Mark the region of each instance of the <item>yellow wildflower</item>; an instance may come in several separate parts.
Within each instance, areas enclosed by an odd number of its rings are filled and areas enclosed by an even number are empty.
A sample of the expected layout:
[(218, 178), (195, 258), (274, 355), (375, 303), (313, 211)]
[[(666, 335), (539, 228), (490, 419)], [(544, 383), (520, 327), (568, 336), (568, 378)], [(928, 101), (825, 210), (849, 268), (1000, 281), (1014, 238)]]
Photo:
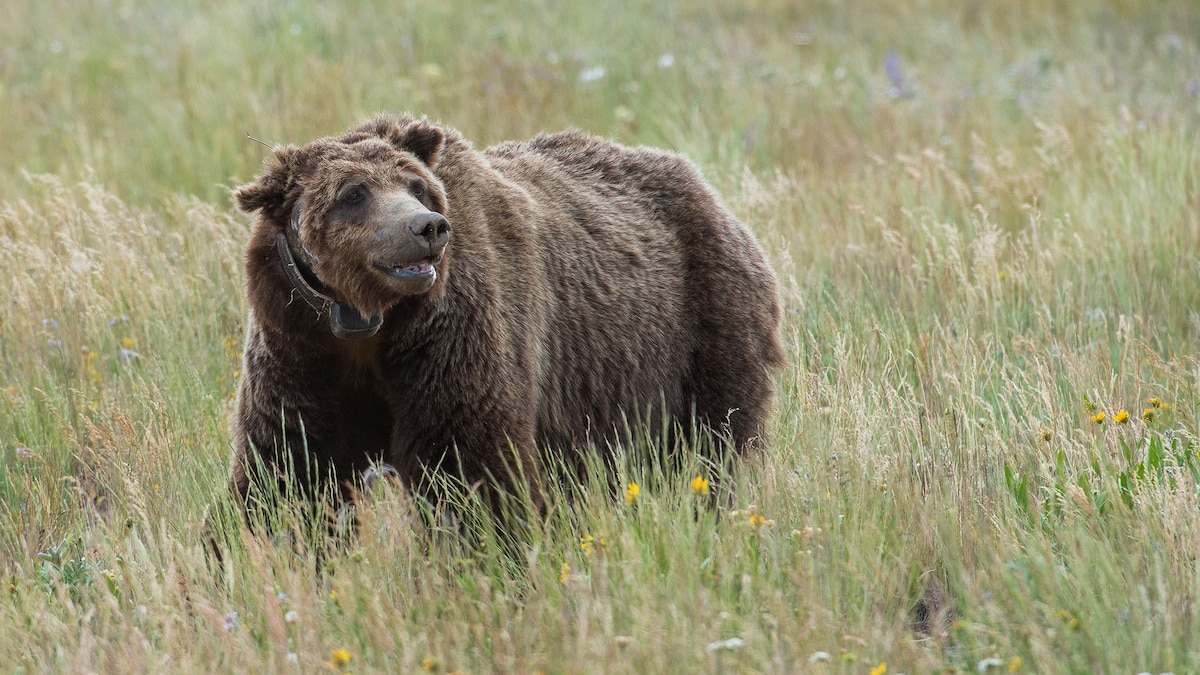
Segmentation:
[(231, 337), (225, 340), (224, 345), (225, 352), (228, 358), (232, 360), (240, 360), (242, 355), (238, 349), (237, 351), (237, 341)]
[(127, 349), (133, 349), (135, 344), (133, 338), (127, 336), (122, 340), (121, 344), (122, 348)]
[(1163, 404), (1159, 398), (1153, 397), (1147, 400), (1148, 405), (1153, 408), (1161, 408)]
[(1008, 670), (1011, 672), (1017, 672), (1020, 668), (1022, 661), (1020, 656), (1014, 656), (1008, 664)]
[(566, 584), (569, 579), (570, 575), (571, 569), (568, 563), (564, 561), (560, 569), (560, 573), (559, 578), (561, 584)]
[(352, 658), (350, 653), (345, 648), (339, 648), (332, 651), (330, 664), (334, 669), (341, 670)]
[(1104, 411), (1100, 411), (1091, 417), (1092, 421), (1097, 424), (1103, 424), (1106, 417), (1106, 413)]
[(1120, 409), (1113, 417), (1113, 422), (1120, 424), (1124, 424), (1128, 423), (1130, 415), (1128, 411), (1124, 409)]
[(421, 668), (425, 672), (437, 672), (440, 668), (440, 662), (438, 659), (431, 657), (427, 657), (422, 660)]
[(640, 492), (639, 486), (635, 482), (630, 482), (627, 487), (626, 496), (626, 503), (632, 505), (636, 500)]
[(870, 675), (886, 675), (887, 671), (887, 666), (886, 662), (882, 662), (877, 666), (870, 670)]
[(1078, 630), (1081, 626), (1081, 620), (1075, 615), (1073, 613), (1066, 610), (1059, 610), (1058, 613), (1059, 617), (1063, 620), (1066, 625), (1073, 630)]
[(749, 522), (754, 526), (761, 526), (765, 521), (765, 517), (755, 512), (750, 514), (749, 518)]
[(82, 374), (94, 385), (100, 384), (103, 378), (101, 372), (96, 369), (96, 361), (98, 357), (98, 353), (92, 350), (86, 345), (80, 348), (83, 356)]
[(580, 537), (580, 547), (586, 556), (591, 556), (594, 552), (594, 548), (595, 538), (590, 534), (586, 534)]
[(1155, 420), (1156, 414), (1156, 409), (1151, 407), (1152, 408), (1145, 408), (1142, 414), (1142, 418), (1145, 423), (1151, 423)]
[(702, 476), (698, 475), (691, 481), (691, 488), (693, 495), (702, 496), (708, 496), (710, 493), (710, 485), (708, 479)]

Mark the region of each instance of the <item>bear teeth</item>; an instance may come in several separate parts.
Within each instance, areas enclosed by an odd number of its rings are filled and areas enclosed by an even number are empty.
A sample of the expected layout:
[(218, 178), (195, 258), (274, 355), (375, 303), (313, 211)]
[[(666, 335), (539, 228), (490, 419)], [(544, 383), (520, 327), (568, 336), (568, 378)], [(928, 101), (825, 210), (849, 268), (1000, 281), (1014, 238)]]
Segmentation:
[(395, 266), (388, 269), (391, 275), (399, 277), (420, 276), (427, 276), (436, 274), (436, 271), (430, 263), (425, 262), (404, 266)]

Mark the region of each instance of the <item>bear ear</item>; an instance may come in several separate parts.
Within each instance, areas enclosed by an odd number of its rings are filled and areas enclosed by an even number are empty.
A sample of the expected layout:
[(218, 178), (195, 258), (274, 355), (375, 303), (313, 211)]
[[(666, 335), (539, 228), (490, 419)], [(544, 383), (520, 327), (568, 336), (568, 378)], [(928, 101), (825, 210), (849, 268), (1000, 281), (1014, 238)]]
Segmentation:
[(299, 149), (291, 145), (275, 149), (273, 157), (266, 163), (262, 175), (254, 182), (237, 188), (234, 192), (235, 201), (241, 210), (248, 213), (261, 212), (267, 213), (275, 211), (282, 207), (292, 183), (292, 171)]
[(411, 152), (431, 169), (435, 168), (440, 159), (441, 153), (445, 143), (445, 134), (441, 128), (424, 121), (416, 121), (401, 130), (395, 144)]
[(431, 169), (435, 168), (441, 157), (441, 152), (445, 143), (445, 133), (441, 128), (424, 120), (414, 120), (408, 116), (399, 117), (383, 114), (367, 121), (350, 131), (346, 137), (357, 140), (356, 134), (367, 134), (380, 137), (399, 149), (410, 152)]

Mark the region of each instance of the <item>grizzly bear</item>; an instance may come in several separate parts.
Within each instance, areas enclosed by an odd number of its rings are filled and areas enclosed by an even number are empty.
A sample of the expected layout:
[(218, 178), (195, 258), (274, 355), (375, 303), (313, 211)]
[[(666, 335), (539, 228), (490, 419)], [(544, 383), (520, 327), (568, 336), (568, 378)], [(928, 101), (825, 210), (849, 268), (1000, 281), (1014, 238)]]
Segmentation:
[(296, 480), (303, 470), (308, 485), (348, 485), (379, 461), (392, 466), (406, 485), (420, 490), (427, 472), (450, 472), (462, 480), (541, 501), (544, 449), (570, 456), (610, 452), (633, 419), (648, 428), (712, 429), (739, 452), (757, 443), (773, 406), (772, 368), (783, 362), (777, 282), (751, 232), (729, 212), (687, 159), (664, 151), (622, 145), (576, 132), (555, 133), (478, 150), (456, 130), (408, 115), (377, 117), (345, 133), (297, 146), (276, 147), (258, 179), (234, 192), (240, 209), (257, 215), (245, 260), (250, 310), (234, 424), (233, 488), (247, 509), (259, 480)]

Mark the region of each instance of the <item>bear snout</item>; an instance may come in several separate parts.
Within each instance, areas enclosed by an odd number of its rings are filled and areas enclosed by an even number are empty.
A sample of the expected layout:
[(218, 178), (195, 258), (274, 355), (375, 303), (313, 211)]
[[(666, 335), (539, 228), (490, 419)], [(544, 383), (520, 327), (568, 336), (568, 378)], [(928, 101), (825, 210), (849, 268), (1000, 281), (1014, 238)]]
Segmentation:
[(408, 231), (418, 245), (428, 248), (431, 258), (436, 258), (446, 246), (449, 240), (450, 225), (447, 219), (439, 213), (433, 212), (425, 212), (414, 215), (408, 224)]

